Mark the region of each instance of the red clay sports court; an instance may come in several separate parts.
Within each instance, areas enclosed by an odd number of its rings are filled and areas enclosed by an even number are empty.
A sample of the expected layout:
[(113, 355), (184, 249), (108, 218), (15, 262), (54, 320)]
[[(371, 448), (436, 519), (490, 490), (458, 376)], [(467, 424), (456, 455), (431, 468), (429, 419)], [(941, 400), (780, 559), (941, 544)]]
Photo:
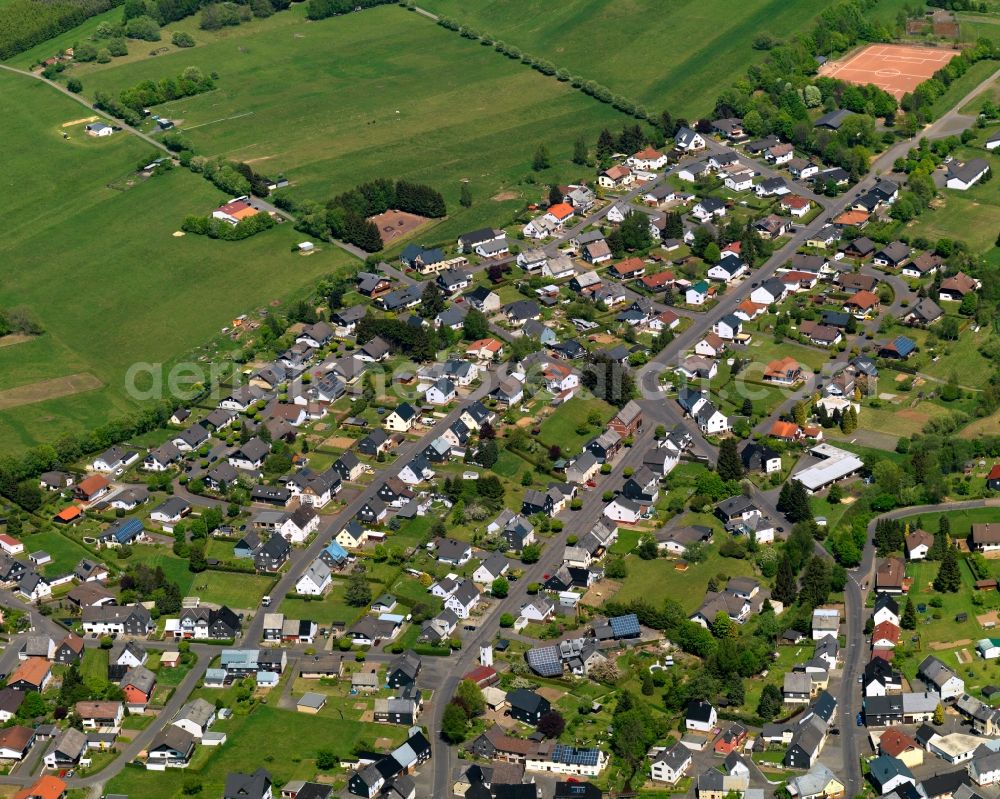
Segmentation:
[(818, 72), (822, 75), (861, 85), (871, 83), (883, 89), (899, 99), (904, 93), (911, 92), (920, 83), (928, 79), (958, 54), (957, 50), (915, 46), (884, 44), (874, 44), (842, 59), (824, 64)]

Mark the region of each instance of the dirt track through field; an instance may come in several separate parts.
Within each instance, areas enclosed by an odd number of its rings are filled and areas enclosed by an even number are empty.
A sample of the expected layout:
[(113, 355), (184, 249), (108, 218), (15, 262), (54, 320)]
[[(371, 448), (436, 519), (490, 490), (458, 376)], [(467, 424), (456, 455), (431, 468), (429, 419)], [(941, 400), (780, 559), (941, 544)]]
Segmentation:
[(103, 387), (103, 383), (96, 377), (88, 373), (80, 373), (38, 382), (6, 390), (0, 392), (0, 411), (42, 401), (71, 395), (97, 389)]
[(11, 346), (30, 340), (33, 336), (21, 333), (15, 333), (0, 337), (0, 348)]

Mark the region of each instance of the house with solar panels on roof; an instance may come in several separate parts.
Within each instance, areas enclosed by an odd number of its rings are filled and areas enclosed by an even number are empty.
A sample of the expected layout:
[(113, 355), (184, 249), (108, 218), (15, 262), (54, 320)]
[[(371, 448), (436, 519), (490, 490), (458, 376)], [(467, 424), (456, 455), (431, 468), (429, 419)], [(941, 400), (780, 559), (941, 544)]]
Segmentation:
[(562, 641), (558, 644), (534, 648), (525, 653), (525, 658), (528, 665), (538, 676), (559, 677), (567, 671), (575, 676), (588, 676), (593, 668), (607, 660), (596, 640), (582, 637)]
[(525, 770), (577, 776), (598, 776), (608, 764), (608, 755), (600, 749), (577, 747), (556, 743), (547, 754), (542, 747), (537, 753), (529, 754), (525, 762)]
[(98, 535), (99, 546), (114, 548), (133, 543), (147, 538), (144, 528), (140, 519), (132, 517), (124, 519), (119, 519), (112, 523)]
[(641, 628), (636, 614), (628, 614), (621, 616), (609, 618), (605, 623), (594, 623), (593, 634), (596, 639), (601, 641), (610, 640), (625, 640), (639, 638), (641, 634)]

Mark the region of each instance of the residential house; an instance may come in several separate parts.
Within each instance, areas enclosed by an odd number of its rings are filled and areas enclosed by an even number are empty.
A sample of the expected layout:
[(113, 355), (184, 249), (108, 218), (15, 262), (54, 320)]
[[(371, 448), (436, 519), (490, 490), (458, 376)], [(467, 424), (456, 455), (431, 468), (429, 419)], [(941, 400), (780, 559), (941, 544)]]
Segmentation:
[(945, 184), (947, 188), (963, 191), (967, 190), (984, 178), (990, 171), (990, 165), (985, 159), (975, 158), (965, 162), (952, 161), (947, 168)]
[(941, 702), (961, 696), (965, 691), (964, 681), (951, 669), (935, 656), (928, 656), (918, 665), (918, 675), (932, 691), (936, 692)]

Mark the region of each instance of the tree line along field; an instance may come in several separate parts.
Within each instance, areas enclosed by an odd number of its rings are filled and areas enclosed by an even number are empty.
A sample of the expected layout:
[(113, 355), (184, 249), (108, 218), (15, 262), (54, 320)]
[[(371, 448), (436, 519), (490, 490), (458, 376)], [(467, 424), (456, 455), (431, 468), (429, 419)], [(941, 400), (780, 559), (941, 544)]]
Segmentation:
[[(515, 185), (531, 173), (532, 156), (539, 142), (549, 146), (554, 167), (536, 176), (540, 183), (591, 177), (590, 171), (570, 163), (574, 141), (581, 133), (594, 142), (602, 126), (620, 127), (630, 119), (559, 82), (444, 29), (424, 17), (396, 6), (385, 6), (316, 22), (306, 21), (304, 4), (217, 35), (195, 30), (196, 47), (151, 58), (73, 69), (91, 98), (96, 90), (116, 93), (142, 80), (176, 75), (189, 65), (220, 74), (216, 91), (157, 106), (156, 112), (181, 121), (178, 127), (199, 155), (222, 155), (247, 162), (263, 174), (285, 174), (292, 182), (291, 193), (297, 198), (324, 200), (373, 177), (401, 178), (430, 185), (445, 195), (450, 217), (427, 235), (439, 241), (481, 225), (502, 223), (528, 199), (535, 201), (544, 189)], [(458, 204), (462, 180), (468, 180), (475, 202), (466, 210)], [(514, 195), (502, 202), (489, 199), (507, 191)]]
[[(834, 0), (749, 0), (737, 3), (727, 0), (677, 0), (668, 4), (658, 0), (623, 0), (611, 3), (600, 0), (567, 0), (556, 5), (542, 0), (488, 0), (476, 4), (460, 0), (422, 0), (417, 4), (440, 16), (447, 17), (602, 85), (657, 112), (667, 107), (675, 116), (694, 118), (710, 114), (717, 94), (743, 76), (748, 66), (763, 59), (767, 53), (752, 48), (754, 38), (764, 31), (780, 39), (808, 31), (814, 18)], [(885, 0), (885, 4), (901, 5), (897, 0)]]
[(63, 129), (63, 123), (87, 117), (87, 109), (34, 79), (0, 72), (0, 110), (8, 124), (8, 154), (0, 183), (5, 202), (5, 233), (0, 242), (0, 263), (4, 263), (4, 278), (0, 285), (0, 308), (28, 307), (45, 330), (41, 337), (0, 349), (0, 391), (79, 373), (93, 375), (102, 388), (0, 410), (0, 449), (6, 450), (57, 438), (61, 433), (92, 428), (136, 407), (123, 388), (126, 369), (136, 361), (169, 362), (206, 342), (237, 315), (298, 292), (318, 277), (343, 267), (351, 259), (332, 245), (306, 259), (290, 253), (291, 246), (304, 237), (288, 224), (243, 242), (222, 242), (194, 236), (174, 237), (185, 214), (206, 213), (226, 199), (212, 184), (180, 168), (121, 192), (106, 185), (133, 171), (140, 160), (152, 157), (150, 146), (123, 132), (102, 140), (84, 136), (82, 123)]

